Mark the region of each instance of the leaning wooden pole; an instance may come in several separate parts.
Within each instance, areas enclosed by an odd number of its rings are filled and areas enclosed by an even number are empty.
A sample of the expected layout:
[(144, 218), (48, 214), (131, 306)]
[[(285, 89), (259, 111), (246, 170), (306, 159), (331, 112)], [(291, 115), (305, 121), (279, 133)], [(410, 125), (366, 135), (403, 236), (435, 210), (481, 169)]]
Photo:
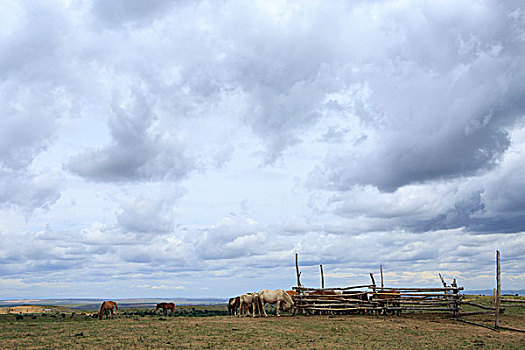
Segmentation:
[(372, 273), (370, 273), (370, 277), (372, 281), (372, 286), (374, 294), (376, 291), (376, 287), (375, 280)]
[(324, 289), (325, 287), (324, 279), (323, 266), (324, 265), (320, 264), (321, 281), (321, 288)]
[(444, 288), (448, 287), (447, 286), (445, 281), (440, 273), (438, 273), (439, 276)]
[(381, 282), (381, 288), (385, 287), (384, 286), (383, 279), (383, 272), (382, 265), (380, 265)]
[(300, 287), (302, 286), (300, 280), (300, 274), (298, 264), (298, 255), (296, 252), (295, 257), (296, 272), (297, 278), (297, 286)]
[(498, 249), (496, 252), (496, 283), (497, 281), (496, 290), (496, 304), (495, 327), (497, 330), (499, 327), (499, 316), (500, 312), (501, 290), (501, 280), (500, 257), (500, 253)]
[[(447, 288), (446, 282), (445, 281), (440, 273), (439, 272), (439, 276), (443, 285), (444, 288)], [(444, 293), (447, 294), (447, 292), (445, 289)]]

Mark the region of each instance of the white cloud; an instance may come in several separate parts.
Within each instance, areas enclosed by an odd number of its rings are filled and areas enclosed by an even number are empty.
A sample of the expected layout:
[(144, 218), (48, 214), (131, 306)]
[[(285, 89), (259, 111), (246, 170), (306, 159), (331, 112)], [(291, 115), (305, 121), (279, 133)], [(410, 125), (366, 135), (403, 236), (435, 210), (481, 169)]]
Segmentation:
[(0, 154), (0, 270), (17, 294), (65, 295), (69, 293), (94, 296), (133, 292), (129, 286), (142, 286), (141, 295), (188, 293), (214, 293), (218, 296), (271, 287), (287, 287), (294, 283), (293, 253), (300, 253), (305, 283), (318, 284), (318, 266), (321, 262), (334, 283), (348, 284), (368, 281), (368, 273), (382, 263), (392, 284), (433, 283), (436, 270), (472, 288), (492, 288), (493, 250), (502, 250), (506, 287), (517, 288), (523, 273), (525, 217), (523, 185), (524, 131), (525, 17), (519, 1), (492, 2), (448, 1), (437, 3), (389, 0), (372, 2), (320, 1), (197, 2), (157, 1), (97, 1), (5, 2), (0, 5)]

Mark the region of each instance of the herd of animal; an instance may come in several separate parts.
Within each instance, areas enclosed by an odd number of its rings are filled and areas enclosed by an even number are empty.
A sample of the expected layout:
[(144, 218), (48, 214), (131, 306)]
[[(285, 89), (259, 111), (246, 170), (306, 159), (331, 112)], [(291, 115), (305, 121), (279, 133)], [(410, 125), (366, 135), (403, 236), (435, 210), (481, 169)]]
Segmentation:
[[(102, 318), (105, 313), (108, 318), (110, 314), (113, 319), (114, 314), (113, 309), (116, 309), (118, 312), (118, 306), (116, 302), (114, 301), (103, 301), (100, 308), (99, 315), (99, 319), (101, 320)], [(157, 303), (155, 311), (162, 309), (165, 316), (167, 315), (169, 309), (170, 311), (171, 309), (171, 316), (173, 316), (175, 308), (175, 304), (171, 302), (167, 303), (163, 302), (158, 304)]]
[[(276, 315), (280, 316), (280, 310), (290, 310), (294, 315), (294, 298), (297, 298), (298, 292), (291, 290), (286, 291), (282, 289), (272, 290), (265, 289), (258, 292), (246, 293), (239, 296), (230, 298), (228, 304), (228, 311), (231, 316), (246, 316), (250, 313), (254, 318), (257, 315), (266, 317), (267, 315), (265, 308), (265, 304), (276, 304)], [(307, 295), (331, 295), (335, 296), (340, 295), (344, 295), (357, 300), (368, 301), (375, 300), (378, 304), (379, 308), (382, 308), (390, 301), (394, 307), (399, 306), (399, 299), (401, 295), (397, 290), (390, 290), (372, 294), (364, 292), (323, 290), (314, 290), (304, 293)], [(101, 306), (99, 314), (99, 320), (106, 314), (109, 318), (109, 313), (114, 316), (113, 309), (119, 310), (116, 301), (104, 301)], [(173, 317), (176, 304), (163, 302), (156, 305), (155, 311), (162, 309), (165, 317), (170, 309)], [(397, 310), (398, 315), (401, 310)]]
[[(249, 312), (255, 318), (257, 313), (261, 316), (267, 316), (265, 309), (265, 304), (277, 304), (276, 311), (276, 315), (280, 316), (281, 307), (284, 310), (291, 310), (291, 314), (295, 314), (296, 299), (298, 298), (298, 292), (293, 290), (263, 290), (259, 292), (247, 293), (240, 296), (230, 298), (228, 304), (228, 311), (231, 316), (247, 316)], [(400, 307), (399, 301), (401, 294), (395, 290), (386, 290), (379, 293), (372, 293), (353, 291), (339, 291), (318, 289), (302, 293), (303, 295), (312, 296), (343, 296), (362, 301), (375, 301), (379, 309), (386, 313), (385, 306), (389, 303), (394, 307)], [(400, 314), (400, 310), (398, 308), (395, 313)]]
[(284, 310), (293, 310), (294, 304), (293, 298), (292, 298), (294, 291), (285, 291), (281, 289), (273, 290), (267, 290), (265, 289), (258, 292), (250, 293), (246, 293), (236, 297), (230, 298), (228, 304), (228, 310), (230, 315), (235, 316), (247, 316), (248, 312), (255, 318), (257, 313), (266, 318), (267, 314), (265, 310), (265, 304), (276, 304), (276, 315), (280, 316), (281, 307)]

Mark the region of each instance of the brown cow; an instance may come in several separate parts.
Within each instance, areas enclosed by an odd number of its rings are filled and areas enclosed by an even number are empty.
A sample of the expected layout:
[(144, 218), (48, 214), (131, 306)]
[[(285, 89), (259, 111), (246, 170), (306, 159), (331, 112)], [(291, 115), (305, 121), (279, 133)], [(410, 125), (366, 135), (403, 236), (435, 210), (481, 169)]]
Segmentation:
[(342, 295), (347, 296), (351, 298), (363, 301), (367, 301), (369, 300), (367, 292), (359, 291), (343, 291)]
[[(341, 295), (337, 292), (332, 290), (328, 290), (319, 289), (317, 290), (310, 291), (305, 293), (308, 295), (317, 295), (328, 296), (332, 296)], [(334, 313), (334, 311), (329, 311), (329, 312), (332, 316)], [(317, 311), (320, 314), (324, 313), (321, 311)], [(313, 311), (313, 312), (315, 315), (316, 311)]]
[(316, 290), (308, 292), (306, 293), (309, 295), (338, 295), (340, 294), (335, 291), (331, 290), (326, 290), (318, 289), (320, 290)]
[[(368, 292), (363, 291), (359, 291), (353, 290), (354, 291), (345, 290), (342, 294), (346, 297), (360, 301), (368, 302), (369, 301)], [(363, 315), (367, 312), (364, 310), (358, 310), (357, 313)], [(357, 304), (358, 307), (362, 304)]]
[(299, 294), (297, 293), (299, 292), (292, 290), (287, 290), (286, 292), (291, 298), (292, 296), (292, 299)]
[[(374, 293), (371, 299), (373, 301), (377, 300), (378, 306), (382, 309), (381, 312), (383, 314), (387, 314), (389, 304), (395, 308), (400, 308), (400, 302), (401, 294), (399, 291), (391, 289), (393, 290), (382, 290), (376, 293)], [(399, 316), (402, 310), (398, 309), (396, 310), (390, 310), (392, 315), (396, 313)]]

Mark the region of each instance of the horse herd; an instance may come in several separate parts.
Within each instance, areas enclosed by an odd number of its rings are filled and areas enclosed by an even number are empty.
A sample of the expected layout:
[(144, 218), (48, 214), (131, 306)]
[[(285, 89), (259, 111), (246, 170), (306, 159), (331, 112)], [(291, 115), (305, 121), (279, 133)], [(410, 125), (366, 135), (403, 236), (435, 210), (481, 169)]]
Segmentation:
[[(113, 309), (116, 309), (118, 312), (118, 306), (116, 302), (114, 301), (103, 301), (99, 312), (99, 320), (100, 318), (100, 321), (105, 313), (108, 318), (110, 313), (112, 318), (113, 318), (114, 314)], [(158, 304), (157, 303), (155, 311), (162, 309), (165, 316), (166, 315), (167, 315), (168, 310), (171, 310), (171, 316), (173, 316), (175, 308), (175, 304), (171, 302), (169, 303), (163, 302)]]
[[(257, 313), (261, 316), (267, 316), (265, 309), (265, 304), (276, 304), (276, 315), (280, 317), (280, 310), (290, 310), (293, 316), (296, 312), (296, 301), (299, 296), (298, 291), (290, 290), (285, 291), (281, 289), (277, 290), (262, 290), (258, 292), (243, 294), (240, 296), (230, 298), (228, 304), (228, 311), (231, 316), (245, 316), (249, 313), (255, 318)], [(401, 294), (396, 290), (386, 290), (379, 293), (372, 293), (352, 291), (339, 291), (318, 289), (302, 293), (304, 296), (344, 296), (357, 301), (365, 301), (363, 302), (373, 301), (377, 303), (376, 314), (380, 309), (383, 314), (387, 312), (386, 306), (389, 304), (396, 309), (395, 313), (400, 314), (400, 300)]]
[[(230, 298), (227, 306), (229, 314), (233, 316), (246, 316), (250, 314), (255, 318), (257, 313), (261, 316), (267, 317), (265, 309), (265, 304), (276, 304), (276, 315), (280, 316), (280, 310), (289, 310), (295, 315), (294, 300), (298, 298), (298, 292), (291, 290), (286, 291), (282, 289), (272, 290), (265, 289), (258, 292), (250, 293), (246, 293), (239, 296)], [(376, 301), (380, 309), (384, 309), (385, 305), (390, 302), (393, 307), (399, 307), (399, 301), (401, 294), (395, 290), (384, 291), (380, 293), (373, 293), (359, 292), (345, 291), (341, 292), (332, 290), (314, 290), (303, 293), (306, 295), (319, 295), (332, 296), (342, 295), (347, 296), (353, 299), (364, 301)], [(101, 306), (98, 319), (102, 319), (104, 312), (109, 318), (109, 312), (114, 317), (113, 309), (119, 310), (116, 301), (104, 301)], [(170, 309), (173, 317), (176, 304), (163, 302), (156, 305), (155, 311), (162, 309), (165, 317)], [(397, 315), (401, 311), (397, 308)]]
[(264, 289), (258, 292), (242, 294), (241, 296), (230, 298), (228, 304), (228, 310), (230, 315), (245, 316), (250, 312), (254, 318), (258, 312), (260, 316), (267, 316), (265, 309), (265, 304), (276, 304), (276, 315), (280, 316), (281, 307), (284, 310), (293, 310), (294, 304), (292, 296), (293, 291), (285, 291), (281, 289), (271, 290)]

